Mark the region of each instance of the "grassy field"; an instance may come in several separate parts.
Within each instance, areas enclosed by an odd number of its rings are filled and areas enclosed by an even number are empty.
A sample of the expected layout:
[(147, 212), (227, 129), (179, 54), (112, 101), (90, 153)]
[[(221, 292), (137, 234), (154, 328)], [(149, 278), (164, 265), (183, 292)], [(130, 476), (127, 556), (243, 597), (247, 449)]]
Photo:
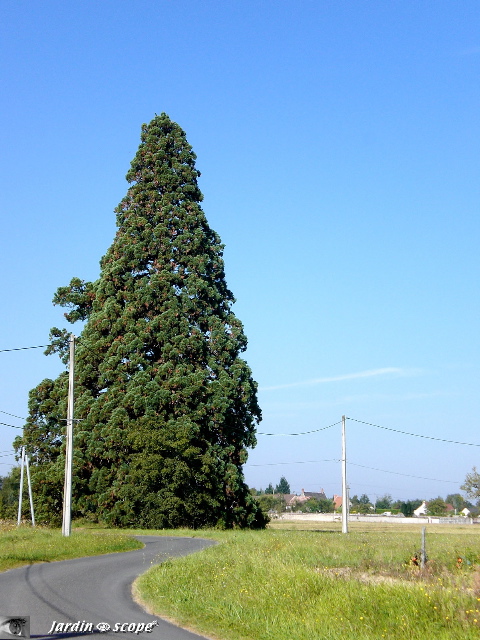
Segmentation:
[[(276, 521), (265, 531), (131, 531), (127, 533), (206, 537), (216, 539), (220, 544), (193, 555), (169, 561), (152, 569), (137, 580), (136, 591), (151, 610), (213, 638), (225, 640), (286, 640), (408, 638), (419, 640), (427, 638), (467, 640), (480, 637), (480, 527), (431, 525), (427, 527), (427, 567), (423, 572), (411, 561), (420, 548), (421, 525), (352, 523), (347, 536), (341, 534), (339, 523)], [(0, 528), (0, 571), (22, 565), (134, 549), (142, 545), (124, 532), (105, 530), (74, 530), (70, 538), (62, 537), (60, 531), (39, 528), (4, 526)]]
[(60, 531), (42, 528), (35, 528), (24, 526), (18, 528), (14, 525), (5, 524), (0, 526), (0, 571), (4, 571), (18, 566), (40, 562), (46, 562), (136, 549), (143, 547), (140, 542), (125, 534), (107, 532), (73, 531), (71, 537), (63, 537)]
[(276, 522), (265, 532), (183, 532), (183, 534), (217, 538), (222, 543), (191, 556), (169, 561), (152, 569), (138, 579), (136, 586), (142, 600), (156, 613), (167, 617), (211, 637), (226, 640), (244, 640), (381, 639), (478, 639), (480, 632), (480, 530), (471, 526), (449, 526), (433, 525), (427, 528), (427, 567), (423, 572), (412, 561), (420, 546), (421, 526), (353, 523), (348, 535), (341, 535), (338, 523), (306, 523), (294, 523)]

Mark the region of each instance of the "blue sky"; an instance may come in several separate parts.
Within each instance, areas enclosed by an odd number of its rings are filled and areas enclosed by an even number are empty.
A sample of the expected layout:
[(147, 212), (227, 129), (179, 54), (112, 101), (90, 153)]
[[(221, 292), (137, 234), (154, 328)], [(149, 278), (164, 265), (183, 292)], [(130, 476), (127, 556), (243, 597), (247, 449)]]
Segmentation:
[[(74, 277), (96, 279), (100, 261), (115, 233), (114, 209), (128, 188), (124, 178), (138, 145), (141, 124), (164, 111), (184, 128), (196, 153), (207, 218), (225, 244), (226, 280), (237, 298), (235, 308), (250, 341), (246, 357), (259, 384), (263, 419), (258, 432), (280, 434), (313, 431), (337, 422), (343, 416), (415, 434), (479, 444), (479, 199), (480, 14), (477, 2), (236, 1), (151, 0), (91, 2), (3, 0), (0, 34), (2, 216), (0, 349), (46, 344), (50, 326), (64, 326), (62, 310), (50, 305), (54, 291)], [(346, 425), (351, 493), (425, 499), (454, 492), (474, 465), (480, 465), (480, 449), (407, 436), (348, 420)], [(247, 483), (258, 488), (285, 476), (293, 491), (325, 489), (328, 495), (341, 492), (340, 424), (324, 431), (302, 436), (260, 436), (245, 468)], [(29, 388), (62, 370), (60, 361), (37, 350), (0, 353), (0, 410), (25, 417)], [(18, 430), (0, 425), (0, 451), (7, 453)], [(20, 426), (22, 421), (2, 413), (0, 421)], [(14, 459), (6, 456), (0, 470), (5, 473)]]

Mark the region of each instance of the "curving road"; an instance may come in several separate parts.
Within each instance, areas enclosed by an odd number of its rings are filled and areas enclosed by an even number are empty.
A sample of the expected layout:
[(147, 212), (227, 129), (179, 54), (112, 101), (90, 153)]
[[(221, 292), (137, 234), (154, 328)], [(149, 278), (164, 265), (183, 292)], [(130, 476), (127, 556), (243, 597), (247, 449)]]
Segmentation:
[[(30, 616), (30, 629), (31, 637), (51, 640), (82, 637), (92, 638), (105, 637), (129, 640), (136, 638), (146, 640), (198, 640), (203, 637), (187, 631), (147, 613), (132, 599), (131, 586), (136, 577), (152, 566), (172, 557), (181, 556), (197, 551), (216, 543), (212, 541), (195, 538), (137, 536), (146, 546), (140, 550), (48, 563), (36, 564), (0, 573), (0, 616)], [(133, 631), (133, 623), (146, 624), (156, 622), (148, 633), (135, 625), (137, 632)], [(95, 625), (102, 622), (109, 624), (112, 630), (100, 634)], [(75, 628), (63, 625), (78, 622)], [(0, 638), (8, 637), (0, 629)], [(93, 631), (88, 630), (88, 623), (92, 623)], [(119, 626), (117, 632), (113, 632), (116, 622)], [(129, 632), (127, 624), (132, 625)]]

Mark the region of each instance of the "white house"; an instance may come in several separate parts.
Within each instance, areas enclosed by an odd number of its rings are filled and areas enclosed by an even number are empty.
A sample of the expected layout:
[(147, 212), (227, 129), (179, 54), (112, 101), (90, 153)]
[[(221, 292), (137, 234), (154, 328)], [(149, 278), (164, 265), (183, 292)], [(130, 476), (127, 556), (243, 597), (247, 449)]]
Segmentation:
[(427, 510), (426, 501), (423, 501), (421, 505), (416, 509), (414, 511), (414, 516), (418, 517), (426, 514)]

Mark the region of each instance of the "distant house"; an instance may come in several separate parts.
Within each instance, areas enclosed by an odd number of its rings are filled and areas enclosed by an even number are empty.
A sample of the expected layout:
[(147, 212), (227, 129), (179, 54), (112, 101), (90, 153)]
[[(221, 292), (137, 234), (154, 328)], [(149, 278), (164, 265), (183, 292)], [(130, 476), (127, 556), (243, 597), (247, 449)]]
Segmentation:
[(291, 507), (301, 505), (308, 501), (309, 499), (314, 498), (318, 500), (326, 500), (327, 498), (325, 493), (323, 489), (319, 492), (305, 492), (302, 487), (301, 495), (289, 494), (284, 495), (285, 502), (287, 507)]
[(471, 512), (470, 511), (466, 506), (464, 509), (462, 509), (460, 513), (464, 516), (467, 517), (469, 516)]
[(323, 487), (320, 492), (305, 492), (302, 488), (302, 492), (300, 497), (304, 497), (307, 499), (314, 498), (318, 500), (323, 500), (327, 499), (326, 495), (323, 489)]
[(414, 516), (419, 517), (426, 514), (427, 512), (427, 506), (426, 501), (423, 501), (422, 504), (413, 511)]
[[(334, 508), (335, 511), (341, 509), (343, 503), (343, 499), (342, 496), (341, 496), (334, 494), (333, 498), (333, 502)], [(351, 509), (352, 505), (352, 503), (350, 500), (349, 502), (349, 506)]]

